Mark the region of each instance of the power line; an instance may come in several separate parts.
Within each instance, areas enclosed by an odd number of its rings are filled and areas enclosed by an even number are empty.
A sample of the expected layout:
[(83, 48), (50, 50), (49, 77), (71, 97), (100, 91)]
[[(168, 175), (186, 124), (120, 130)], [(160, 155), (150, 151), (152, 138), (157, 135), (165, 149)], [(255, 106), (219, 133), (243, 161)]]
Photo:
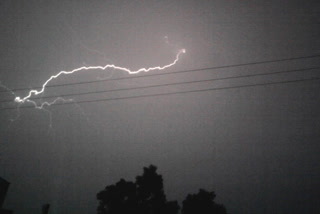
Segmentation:
[[(102, 102), (113, 101), (131, 99), (144, 98), (161, 96), (165, 96), (181, 94), (193, 93), (200, 92), (215, 91), (228, 90), (230, 89), (245, 88), (263, 86), (273, 85), (280, 84), (296, 83), (300, 82), (311, 81), (320, 80), (320, 77), (312, 77), (314, 78), (305, 79), (301, 79), (284, 81), (272, 82), (264, 83), (250, 84), (237, 86), (221, 87), (204, 89), (192, 90), (174, 92), (162, 93), (143, 95), (132, 96), (113, 98), (98, 99), (92, 100), (87, 100), (75, 102), (78, 104), (85, 103), (91, 103)], [(68, 102), (64, 103), (59, 103), (55, 104), (55, 106), (57, 105), (61, 106), (62, 105), (66, 105), (75, 104), (72, 102)], [(9, 107), (8, 108), (4, 108), (0, 109), (1, 110), (11, 110), (16, 109), (18, 108)], [(34, 106), (23, 106), (19, 108), (34, 108)]]
[[(40, 97), (33, 98), (32, 100), (35, 100), (49, 98), (61, 97), (72, 96), (79, 96), (84, 95), (97, 94), (111, 92), (142, 89), (161, 87), (165, 87), (170, 86), (188, 84), (199, 83), (216, 81), (233, 79), (242, 78), (246, 78), (260, 76), (272, 75), (288, 73), (297, 72), (307, 71), (310, 70), (319, 69), (320, 67), (309, 67), (311, 68), (296, 69), (292, 70), (288, 70), (272, 72), (267, 72), (255, 74), (250, 74), (234, 76), (225, 77), (208, 79), (202, 80), (188, 81), (175, 83), (159, 84), (146, 86), (142, 86), (126, 88), (115, 89), (96, 91), (88, 92), (76, 93), (72, 93), (59, 95), (55, 95)], [(11, 98), (10, 100), (6, 100), (0, 101), (0, 103), (8, 102), (12, 102), (13, 101)]]
[[(239, 67), (243, 66), (254, 65), (270, 63), (279, 62), (289, 61), (296, 60), (313, 58), (320, 57), (319, 53), (318, 55), (313, 55), (297, 57), (279, 59), (262, 61), (255, 62), (243, 63), (228, 65), (216, 66), (197, 69), (184, 70), (176, 71), (168, 73), (158, 73), (140, 76), (133, 76), (117, 78), (112, 79), (98, 80), (87, 81), (72, 83), (59, 84), (46, 86), (46, 88), (57, 87), (68, 86), (75, 85), (88, 84), (92, 83), (103, 82), (119, 80), (133, 79), (140, 78), (144, 78), (156, 76), (169, 75), (181, 73), (185, 73), (198, 71), (213, 70), (225, 68)], [(17, 91), (30, 90), (30, 88), (14, 88), (16, 89), (11, 89), (11, 91)], [(34, 89), (38, 89), (42, 87), (43, 86), (39, 86), (34, 88)], [(2, 92), (6, 92), (6, 90), (1, 90), (0, 93)]]

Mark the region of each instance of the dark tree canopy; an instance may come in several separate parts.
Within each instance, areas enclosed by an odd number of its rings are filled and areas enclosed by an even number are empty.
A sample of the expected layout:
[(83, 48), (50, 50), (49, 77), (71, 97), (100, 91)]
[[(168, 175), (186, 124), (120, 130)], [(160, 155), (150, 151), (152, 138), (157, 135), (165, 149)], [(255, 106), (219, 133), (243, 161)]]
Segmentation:
[(163, 180), (161, 175), (157, 174), (155, 166), (151, 165), (149, 167), (145, 167), (144, 170), (143, 175), (136, 177), (136, 183), (128, 182), (122, 179), (114, 185), (107, 186), (105, 189), (97, 194), (97, 198), (100, 202), (98, 208), (98, 214), (122, 214), (129, 213), (152, 214), (174, 214), (178, 213), (179, 207), (178, 203), (176, 201), (172, 201), (168, 202), (164, 193), (163, 186)]
[(100, 203), (98, 207), (98, 213), (104, 214), (106, 213), (110, 214), (123, 213), (131, 213), (137, 211), (136, 202), (137, 204), (136, 191), (136, 185), (132, 182), (128, 182), (123, 179), (122, 179), (114, 185), (107, 186), (104, 190), (98, 193), (97, 196), (98, 200), (100, 200)]
[[(123, 178), (114, 185), (110, 185), (96, 195), (99, 201), (98, 214), (129, 214), (133, 213), (146, 214), (177, 214), (180, 208), (177, 201), (167, 201), (164, 191), (162, 176), (156, 172), (157, 168), (151, 164), (149, 167), (144, 167), (142, 176), (137, 176), (135, 182), (125, 181)], [(200, 189), (199, 193), (195, 194), (189, 194), (183, 202), (182, 214), (226, 214), (226, 210), (224, 206), (214, 202), (215, 196), (214, 192), (210, 192)]]
[(223, 205), (215, 203), (214, 200), (216, 196), (214, 192), (209, 192), (205, 190), (201, 189), (200, 188), (199, 193), (195, 194), (189, 194), (183, 202), (182, 213), (183, 214), (200, 214), (198, 213), (205, 214), (225, 214), (227, 213), (225, 208)]

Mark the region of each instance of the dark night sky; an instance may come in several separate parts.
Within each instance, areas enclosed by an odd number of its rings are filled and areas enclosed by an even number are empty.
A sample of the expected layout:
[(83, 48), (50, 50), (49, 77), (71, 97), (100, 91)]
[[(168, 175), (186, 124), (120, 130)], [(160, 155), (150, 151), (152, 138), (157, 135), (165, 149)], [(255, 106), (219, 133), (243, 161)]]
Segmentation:
[[(155, 164), (164, 179), (165, 191), (169, 199), (182, 201), (187, 194), (197, 192), (199, 188), (214, 190), (217, 195), (217, 201), (225, 205), (229, 213), (235, 214), (258, 213), (320, 213), (320, 98), (320, 81), (316, 80), (293, 83), (181, 94), (175, 95), (56, 106), (48, 108), (51, 113), (52, 121), (48, 112), (34, 109), (8, 110), (0, 110), (0, 176), (12, 183), (3, 207), (18, 213), (40, 213), (41, 204), (51, 203), (50, 213), (94, 213), (97, 206), (96, 193), (121, 178), (132, 180), (141, 173), (144, 166)], [(70, 1), (14, 0), (0, 0), (0, 82), (8, 88), (33, 88), (42, 84), (51, 76), (62, 70), (68, 70), (87, 65), (103, 65), (111, 63), (133, 69), (167, 64), (173, 61), (180, 48), (188, 50), (175, 66), (164, 71), (156, 71), (151, 74), (184, 70), (314, 55), (320, 54), (320, 3), (311, 0), (273, 1), (190, 1), (132, 1), (74, 0)], [(319, 58), (313, 58), (160, 76), (51, 88), (45, 92), (45, 96), (171, 83), (312, 67), (320, 65)], [(116, 92), (73, 97), (75, 101), (90, 100), (243, 85), (319, 77), (319, 68), (309, 71), (164, 87)], [(128, 77), (127, 73), (115, 70), (84, 72), (59, 78), (51, 84), (62, 84), (105, 79)], [(1, 92), (1, 101), (15, 98), (8, 92)], [(16, 107), (14, 102), (0, 102), (1, 108)], [(25, 96), (28, 91), (16, 91), (17, 96)]]

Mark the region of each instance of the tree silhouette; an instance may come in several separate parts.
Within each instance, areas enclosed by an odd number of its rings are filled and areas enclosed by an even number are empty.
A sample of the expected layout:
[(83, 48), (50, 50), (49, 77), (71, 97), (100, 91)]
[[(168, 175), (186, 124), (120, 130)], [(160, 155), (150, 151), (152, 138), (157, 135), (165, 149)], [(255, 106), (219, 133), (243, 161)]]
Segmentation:
[(144, 168), (143, 176), (137, 176), (135, 183), (126, 181), (122, 179), (114, 185), (107, 186), (105, 189), (97, 194), (97, 198), (100, 202), (99, 201), (98, 212), (100, 214), (122, 214), (129, 213), (152, 214), (174, 214), (178, 213), (179, 207), (178, 203), (175, 201), (167, 201), (164, 193), (163, 186), (163, 180), (161, 175), (157, 174), (155, 166), (151, 165)]
[(197, 213), (206, 214), (227, 214), (226, 209), (223, 205), (215, 203), (214, 200), (216, 196), (214, 192), (209, 192), (205, 190), (201, 189), (200, 188), (199, 193), (195, 194), (189, 194), (183, 202), (182, 213), (183, 214), (199, 214)]
[(137, 205), (136, 207), (137, 202), (136, 193), (136, 185), (132, 182), (128, 182), (123, 179), (122, 179), (114, 185), (107, 186), (105, 189), (97, 194), (97, 197), (100, 202), (98, 208), (98, 213), (101, 214), (106, 214), (135, 213), (136, 210), (137, 212)]
[[(177, 214), (180, 208), (177, 201), (167, 201), (164, 191), (162, 176), (156, 172), (157, 167), (151, 165), (148, 167), (144, 167), (142, 176), (137, 176), (135, 182), (125, 181), (123, 178), (114, 185), (110, 185), (96, 195), (99, 201), (99, 205), (97, 209), (98, 214), (127, 214), (131, 213), (148, 214)], [(214, 200), (216, 196), (214, 192), (210, 192), (200, 189), (198, 194), (189, 194), (183, 202), (182, 214), (226, 214), (226, 210), (223, 205), (215, 203)]]

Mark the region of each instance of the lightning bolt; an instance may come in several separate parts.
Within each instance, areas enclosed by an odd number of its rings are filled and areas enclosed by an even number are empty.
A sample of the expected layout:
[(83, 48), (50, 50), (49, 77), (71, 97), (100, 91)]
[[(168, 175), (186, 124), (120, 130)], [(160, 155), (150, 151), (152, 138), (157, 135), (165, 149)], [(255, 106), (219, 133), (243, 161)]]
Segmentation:
[(124, 67), (120, 67), (113, 64), (108, 64), (104, 66), (85, 66), (74, 69), (70, 71), (61, 71), (55, 75), (51, 76), (47, 81), (45, 81), (40, 90), (30, 90), (27, 96), (26, 96), (22, 98), (18, 96), (15, 97), (14, 101), (17, 103), (22, 104), (28, 102), (26, 103), (31, 103), (38, 109), (42, 109), (46, 106), (50, 106), (54, 104), (59, 101), (67, 102), (74, 101), (71, 99), (66, 100), (60, 97), (59, 97), (52, 102), (44, 102), (39, 105), (34, 101), (30, 99), (33, 95), (34, 96), (44, 93), (47, 85), (53, 80), (57, 78), (62, 75), (69, 75), (78, 72), (83, 71), (92, 70), (96, 69), (105, 70), (109, 68), (113, 68), (117, 70), (125, 71), (129, 74), (137, 74), (143, 72), (147, 72), (157, 70), (163, 70), (175, 65), (178, 61), (181, 54), (186, 53), (186, 49), (181, 49), (177, 54), (174, 61), (171, 63), (163, 66), (159, 66), (146, 68), (141, 68), (137, 70), (133, 70), (133, 71), (129, 69)]

